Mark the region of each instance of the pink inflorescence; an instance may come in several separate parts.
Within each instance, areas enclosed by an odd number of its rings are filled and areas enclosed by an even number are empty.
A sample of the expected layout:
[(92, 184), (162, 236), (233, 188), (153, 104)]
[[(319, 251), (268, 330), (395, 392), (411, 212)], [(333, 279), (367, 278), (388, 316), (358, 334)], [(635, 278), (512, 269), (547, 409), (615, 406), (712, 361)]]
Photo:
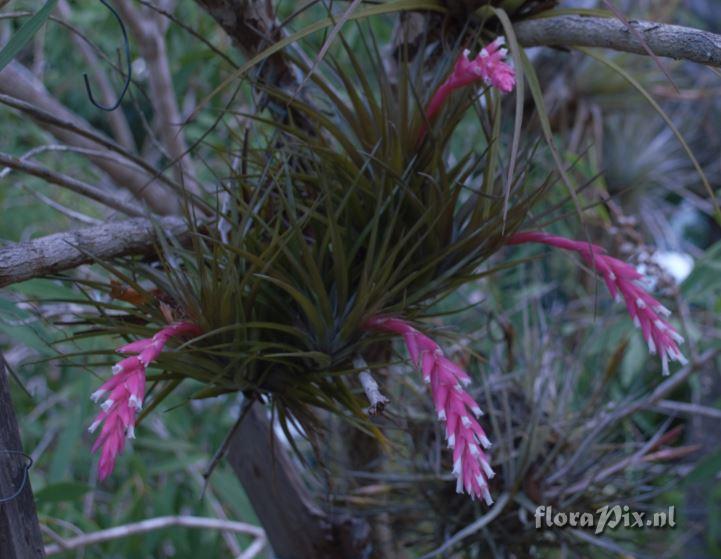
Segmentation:
[(445, 423), (446, 438), (449, 448), (453, 449), (453, 472), (457, 479), (456, 491), (460, 493), (465, 490), (473, 499), (483, 497), (488, 506), (493, 503), (487, 481), (495, 475), (483, 450), (490, 448), (491, 444), (476, 418), (483, 414), (475, 400), (463, 389), (471, 382), (469, 375), (459, 366), (444, 356), (443, 351), (434, 341), (420, 332), (404, 320), (392, 317), (374, 316), (365, 323), (366, 328), (402, 335), (413, 364), (421, 370), (424, 380), (430, 387), (434, 405), (438, 418)]
[(88, 430), (92, 433), (103, 423), (101, 431), (92, 448), (93, 453), (102, 447), (99, 461), (98, 476), (101, 481), (112, 473), (117, 457), (123, 450), (126, 438), (134, 438), (134, 429), (137, 412), (141, 409), (145, 393), (146, 373), (147, 366), (159, 356), (170, 337), (201, 334), (198, 326), (189, 322), (180, 322), (162, 328), (151, 338), (141, 339), (118, 348), (116, 352), (133, 355), (122, 360), (112, 368), (113, 376), (91, 395), (92, 401), (97, 402), (102, 398), (107, 397), (101, 406), (101, 411)]
[(503, 48), (504, 38), (499, 37), (479, 52), (475, 58), (469, 59), (470, 51), (466, 49), (459, 57), (449, 77), (442, 83), (433, 96), (426, 110), (427, 120), (432, 120), (437, 114), (450, 94), (458, 89), (482, 80), (488, 85), (492, 85), (503, 92), (509, 92), (515, 87), (515, 70), (503, 60), (508, 52)]
[(663, 375), (669, 375), (668, 360), (677, 361), (683, 364), (688, 363), (677, 345), (684, 340), (669, 322), (662, 317), (670, 315), (670, 311), (649, 294), (639, 283), (644, 278), (632, 265), (607, 255), (602, 247), (585, 242), (573, 240), (543, 232), (522, 232), (508, 237), (507, 244), (515, 245), (532, 242), (540, 243), (575, 252), (581, 256), (585, 263), (591, 267), (602, 276), (611, 295), (618, 301), (622, 298), (635, 325), (640, 328), (651, 354), (658, 352), (661, 356)]

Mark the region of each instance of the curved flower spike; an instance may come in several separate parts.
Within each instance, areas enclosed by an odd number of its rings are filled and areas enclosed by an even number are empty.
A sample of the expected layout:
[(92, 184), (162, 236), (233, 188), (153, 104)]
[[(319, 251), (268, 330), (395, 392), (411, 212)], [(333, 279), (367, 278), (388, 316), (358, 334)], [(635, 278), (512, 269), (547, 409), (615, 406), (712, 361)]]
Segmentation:
[[(503, 47), (505, 42), (503, 37), (499, 37), (479, 52), (475, 58), (469, 59), (470, 52), (467, 48), (458, 58), (450, 75), (439, 87), (431, 99), (426, 110), (427, 121), (434, 119), (450, 94), (457, 89), (482, 81), (488, 85), (495, 87), (505, 93), (510, 92), (515, 87), (515, 70), (503, 60), (508, 52)], [(425, 126), (421, 133), (421, 139), (425, 133)]]
[(662, 370), (664, 375), (669, 375), (668, 360), (677, 361), (684, 365), (688, 362), (680, 350), (678, 344), (684, 341), (672, 325), (664, 317), (669, 315), (670, 311), (644, 290), (639, 281), (644, 278), (632, 265), (607, 255), (602, 247), (585, 242), (573, 240), (543, 232), (522, 232), (510, 236), (506, 242), (512, 245), (535, 242), (575, 252), (581, 256), (585, 263), (601, 275), (611, 295), (619, 302), (622, 298), (635, 325), (640, 328), (651, 354), (659, 353), (662, 360)]
[(98, 472), (99, 481), (107, 478), (112, 472), (118, 455), (124, 450), (125, 438), (135, 438), (134, 430), (137, 413), (142, 407), (145, 392), (146, 372), (147, 366), (157, 358), (170, 338), (186, 335), (197, 336), (202, 332), (197, 325), (189, 322), (181, 322), (164, 327), (151, 338), (141, 339), (117, 348), (118, 353), (137, 354), (123, 359), (113, 367), (113, 375), (107, 380), (90, 397), (95, 403), (106, 396), (106, 400), (101, 405), (101, 411), (88, 429), (92, 433), (103, 423), (101, 431), (92, 448), (93, 453), (101, 448)]
[(462, 368), (445, 357), (441, 348), (431, 339), (400, 318), (376, 316), (365, 322), (365, 328), (402, 335), (414, 366), (421, 370), (424, 381), (429, 384), (435, 409), (439, 420), (444, 422), (448, 447), (453, 449), (453, 473), (457, 479), (456, 489), (458, 493), (465, 491), (474, 499), (482, 497), (489, 506), (493, 503), (488, 486), (488, 481), (494, 474), (484, 451), (492, 445), (476, 418), (482, 415), (481, 409), (472, 397), (464, 389), (472, 380)]

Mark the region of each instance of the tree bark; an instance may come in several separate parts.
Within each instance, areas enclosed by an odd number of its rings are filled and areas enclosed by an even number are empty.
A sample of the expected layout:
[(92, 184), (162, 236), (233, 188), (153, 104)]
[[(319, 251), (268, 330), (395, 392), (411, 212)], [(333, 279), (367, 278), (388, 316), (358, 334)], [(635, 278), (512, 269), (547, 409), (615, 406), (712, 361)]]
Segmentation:
[[(131, 254), (144, 255), (152, 252), (157, 241), (155, 228), (152, 221), (140, 218), (55, 234), (25, 242), (13, 244), (0, 248), (0, 287), (37, 277), (43, 276), (74, 268), (82, 264), (92, 262), (94, 257), (104, 259)], [(176, 217), (159, 218), (155, 223), (167, 234), (181, 238), (188, 234), (187, 224), (182, 218)]]
[(675, 59), (683, 59), (711, 66), (721, 67), (721, 36), (692, 28), (646, 21), (633, 21), (629, 22), (638, 33), (632, 32), (625, 23), (614, 18), (585, 17), (569, 15), (520, 21), (513, 26), (519, 43), (524, 47), (541, 46), (567, 46), (601, 47), (620, 51), (644, 55), (649, 54), (637, 35), (641, 36), (654, 54)]
[(229, 446), (228, 461), (241, 482), (265, 531), (276, 556), (280, 559), (328, 559), (369, 557), (368, 542), (369, 530), (365, 522), (349, 518), (333, 518), (319, 508), (299, 475), (286, 450), (276, 438), (262, 408), (256, 403), (242, 421)]
[(10, 395), (7, 372), (4, 358), (0, 354), (0, 498), (5, 499), (16, 493), (23, 480), (22, 489), (17, 497), (0, 503), (0, 558), (5, 559), (33, 559), (45, 557), (42, 539), (28, 473), (26, 478), (20, 474), (22, 470), (18, 465), (23, 456), (5, 453), (1, 451), (22, 451), (22, 447), (19, 430)]

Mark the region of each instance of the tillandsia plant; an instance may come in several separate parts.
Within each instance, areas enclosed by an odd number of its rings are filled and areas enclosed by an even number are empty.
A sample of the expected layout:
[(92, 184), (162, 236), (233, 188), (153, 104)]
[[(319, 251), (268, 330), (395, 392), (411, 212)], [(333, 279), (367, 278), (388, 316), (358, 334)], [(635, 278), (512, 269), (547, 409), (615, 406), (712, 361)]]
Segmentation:
[[(192, 233), (189, 245), (161, 235), (160, 265), (128, 258), (102, 264), (136, 295), (119, 304), (101, 282), (86, 282), (92, 289), (108, 291), (109, 298), (91, 303), (100, 311), (83, 318), (95, 327), (84, 335), (122, 335), (129, 341), (117, 351), (129, 355), (114, 367), (115, 374), (92, 397), (108, 396), (92, 428), (104, 423), (94, 448), (101, 448), (100, 478), (108, 477), (127, 437), (133, 436), (147, 381), (158, 387), (144, 414), (189, 378), (204, 385), (191, 397), (204, 398), (241, 392), (249, 402), (269, 402), (292, 444), (288, 426), (295, 425), (312, 443), (322, 428), (318, 409), (333, 413), (384, 442), (382, 430), (366, 415), (354, 363), (358, 356), (382, 355), (369, 364), (374, 371), (389, 365), (393, 337), (402, 337), (411, 361), (428, 384), (437, 417), (450, 448), (457, 491), (493, 503), (491, 437), (487, 436), (469, 373), (428, 335), (433, 305), (462, 286), (505, 267), (480, 268), (505, 245), (538, 241), (574, 251), (605, 279), (612, 294), (621, 293), (650, 346), (666, 358), (682, 360), (674, 327), (663, 317), (662, 307), (639, 287), (639, 276), (631, 267), (604, 254), (597, 246), (538, 233), (515, 233), (557, 177), (554, 171), (541, 180), (531, 172), (533, 149), (509, 176), (499, 167), (497, 144), (502, 124), (501, 96), (512, 91), (517, 78), (498, 37), (477, 44), (471, 39), (452, 67), (425, 76), (422, 61), (406, 62), (395, 81), (385, 73), (382, 57), (371, 45), (363, 59), (342, 40), (345, 65), (330, 55), (318, 69), (296, 62), (306, 73), (318, 110), (301, 98), (262, 84), (255, 85), (289, 112), (283, 124), (271, 123), (260, 114), (242, 114), (266, 133), (238, 142), (243, 164), (219, 185), (218, 205), (205, 205), (206, 215), (187, 212)], [(475, 128), (482, 149), (469, 144), (462, 155), (450, 156), (454, 133), (471, 106), (476, 109), (481, 126)], [(168, 343), (180, 345), (179, 351), (163, 351)], [(157, 374), (146, 373), (152, 365), (164, 370)]]

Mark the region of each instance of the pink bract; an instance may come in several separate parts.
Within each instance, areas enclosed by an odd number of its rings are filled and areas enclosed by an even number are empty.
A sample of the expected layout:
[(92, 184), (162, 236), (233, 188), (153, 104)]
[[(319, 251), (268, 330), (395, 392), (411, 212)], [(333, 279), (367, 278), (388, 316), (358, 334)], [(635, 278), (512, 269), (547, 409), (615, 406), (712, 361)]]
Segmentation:
[(113, 367), (113, 376), (107, 380), (90, 397), (95, 403), (105, 396), (106, 400), (101, 405), (101, 411), (88, 429), (92, 434), (102, 423), (102, 429), (92, 448), (93, 453), (101, 448), (98, 470), (98, 476), (101, 481), (108, 477), (113, 471), (118, 455), (123, 451), (126, 438), (135, 438), (134, 430), (137, 413), (142, 407), (145, 392), (146, 372), (147, 366), (157, 358), (170, 338), (185, 335), (196, 336), (201, 333), (199, 326), (189, 322), (179, 322), (163, 328), (151, 338), (141, 339), (118, 348), (118, 353), (137, 354), (123, 359)]
[[(458, 89), (481, 81), (500, 90), (505, 93), (509, 92), (515, 87), (515, 70), (503, 60), (508, 52), (503, 48), (504, 38), (499, 37), (481, 50), (475, 58), (469, 59), (470, 51), (466, 49), (458, 58), (450, 75), (439, 87), (431, 99), (426, 109), (426, 116), (428, 121), (433, 120), (445, 103), (449, 95)], [(421, 132), (421, 138), (425, 133), (425, 126)]]
[(683, 364), (688, 363), (677, 345), (684, 340), (665, 318), (671, 313), (641, 286), (640, 281), (644, 278), (632, 265), (607, 255), (602, 247), (586, 242), (573, 240), (543, 232), (524, 232), (512, 235), (506, 240), (507, 244), (540, 243), (575, 252), (580, 255), (586, 264), (601, 275), (611, 295), (618, 301), (622, 298), (635, 325), (640, 328), (651, 354), (658, 352), (662, 360), (662, 370), (664, 375), (669, 375), (668, 360), (677, 361)]
[(430, 387), (433, 402), (438, 419), (444, 422), (448, 447), (453, 450), (453, 472), (457, 480), (456, 490), (460, 493), (464, 491), (473, 498), (483, 498), (489, 506), (493, 503), (487, 482), (495, 475), (483, 450), (490, 448), (491, 444), (483, 429), (477, 420), (482, 414), (481, 408), (464, 388), (472, 381), (464, 369), (444, 356), (442, 349), (431, 339), (400, 318), (379, 316), (374, 316), (365, 323), (366, 328), (395, 334), (403, 336), (405, 344), (414, 366), (420, 369), (424, 380)]

